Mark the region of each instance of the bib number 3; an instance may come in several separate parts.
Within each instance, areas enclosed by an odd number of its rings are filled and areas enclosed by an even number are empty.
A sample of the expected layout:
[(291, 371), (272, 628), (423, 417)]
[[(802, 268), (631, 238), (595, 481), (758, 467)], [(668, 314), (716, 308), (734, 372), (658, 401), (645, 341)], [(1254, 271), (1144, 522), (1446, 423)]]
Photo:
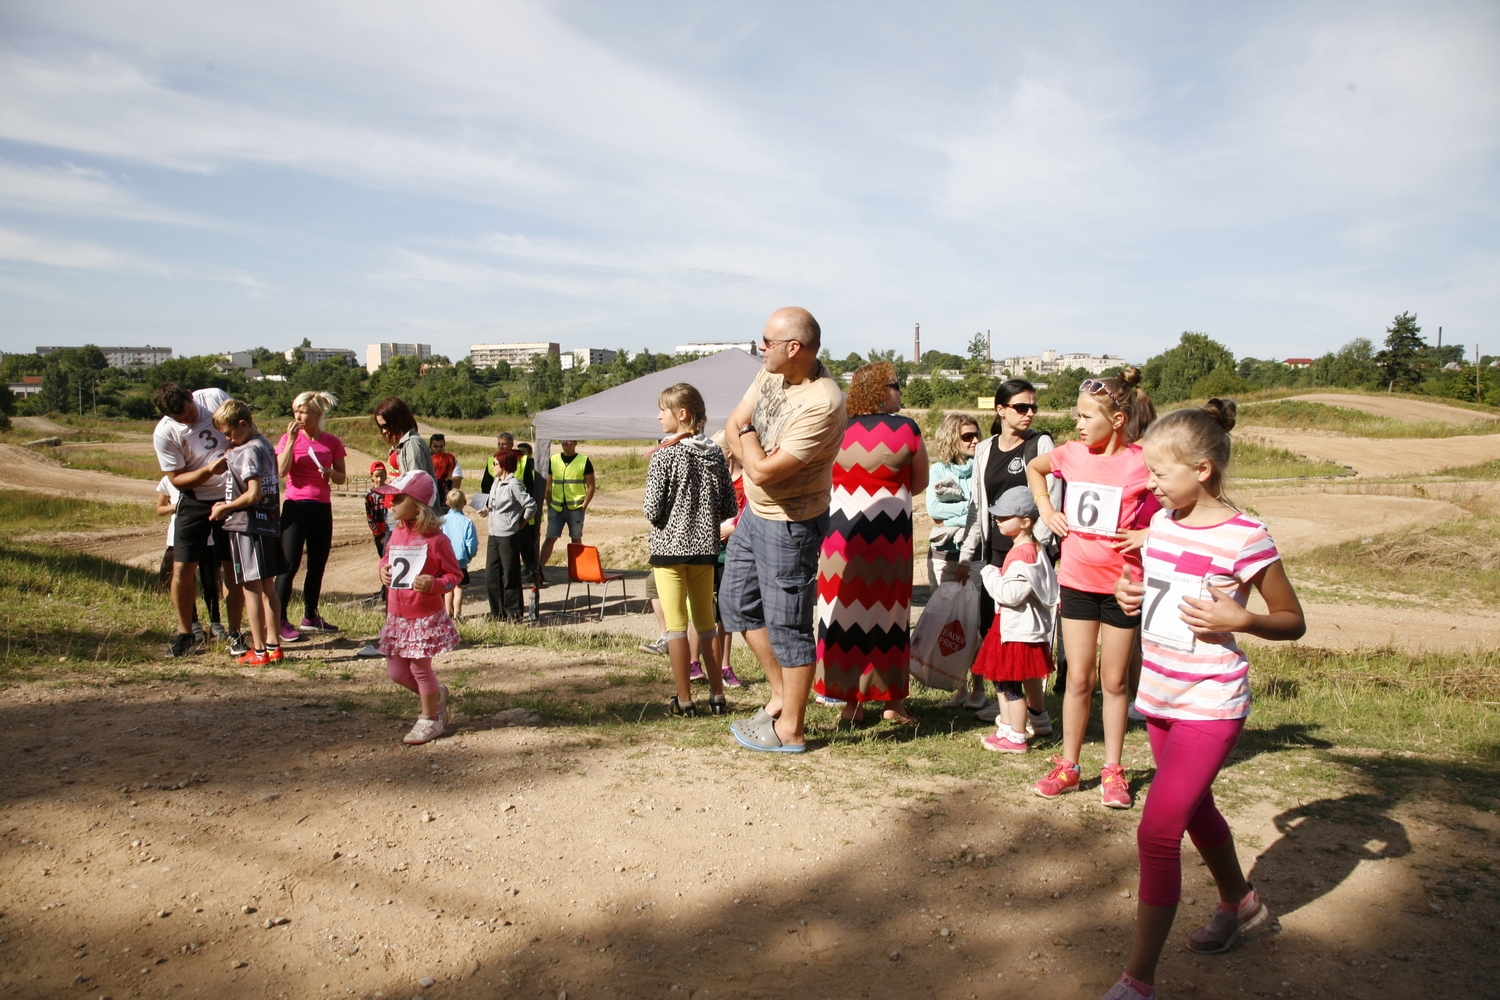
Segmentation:
[(425, 566), (427, 555), (427, 548), (423, 545), (415, 546), (394, 546), (389, 549), (388, 566), (391, 578), (389, 588), (393, 590), (413, 590), (413, 582)]
[(1141, 630), (1144, 637), (1157, 644), (1185, 652), (1192, 652), (1197, 636), (1181, 618), (1180, 608), (1186, 598), (1201, 598), (1205, 594), (1205, 578), (1185, 574), (1169, 573), (1146, 576)]
[(1064, 503), (1064, 511), (1070, 531), (1086, 534), (1114, 537), (1118, 530), (1120, 509), (1123, 492), (1122, 487), (1084, 482), (1068, 483)]

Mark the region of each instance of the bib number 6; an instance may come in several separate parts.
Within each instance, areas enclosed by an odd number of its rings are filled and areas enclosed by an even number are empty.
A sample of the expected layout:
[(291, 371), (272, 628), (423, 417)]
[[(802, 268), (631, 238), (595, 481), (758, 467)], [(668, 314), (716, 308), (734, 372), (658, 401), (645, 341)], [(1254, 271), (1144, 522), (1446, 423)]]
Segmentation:
[(1117, 533), (1121, 500), (1123, 492), (1121, 487), (1083, 482), (1068, 483), (1064, 504), (1064, 510), (1070, 530), (1085, 534), (1113, 537)]
[(427, 551), (426, 546), (417, 546), (394, 546), (389, 549), (388, 567), (391, 578), (389, 588), (393, 590), (413, 590), (413, 582), (425, 566)]

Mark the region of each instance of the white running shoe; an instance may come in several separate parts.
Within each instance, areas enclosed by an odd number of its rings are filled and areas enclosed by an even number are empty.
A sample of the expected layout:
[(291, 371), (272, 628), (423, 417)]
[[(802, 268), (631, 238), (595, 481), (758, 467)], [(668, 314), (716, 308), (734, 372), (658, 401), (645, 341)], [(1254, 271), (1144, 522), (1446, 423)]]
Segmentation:
[(1000, 704), (998, 699), (978, 710), (975, 714), (976, 719), (981, 722), (988, 723), (992, 723), (997, 720), (1000, 710)]
[(445, 728), (441, 720), (434, 718), (419, 717), (412, 729), (403, 739), (403, 743), (410, 745), (422, 745), (444, 735)]
[(1053, 735), (1053, 725), (1049, 714), (1045, 709), (1040, 712), (1033, 712), (1028, 707), (1027, 728), (1031, 735), (1041, 737)]
[(369, 643), (356, 652), (356, 657), (361, 658), (383, 658), (383, 655), (374, 643)]

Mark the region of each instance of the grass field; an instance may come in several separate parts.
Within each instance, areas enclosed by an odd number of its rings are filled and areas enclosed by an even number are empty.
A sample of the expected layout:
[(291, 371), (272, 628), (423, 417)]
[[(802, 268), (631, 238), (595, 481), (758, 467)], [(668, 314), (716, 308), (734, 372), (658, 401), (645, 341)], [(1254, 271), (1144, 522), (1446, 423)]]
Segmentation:
[(1500, 421), (1477, 421), (1467, 424), (1454, 424), (1443, 421), (1405, 421), (1326, 404), (1299, 400), (1284, 400), (1272, 402), (1247, 404), (1238, 411), (1240, 424), (1304, 430), (1314, 430), (1368, 438), (1439, 438), (1480, 434), (1500, 433)]
[(1320, 548), (1287, 559), (1291, 573), (1311, 589), (1369, 600), (1392, 594), (1409, 595), (1441, 604), (1476, 604), (1500, 608), (1500, 524), (1490, 518), (1464, 518)]
[(1231, 466), (1229, 472), (1231, 479), (1258, 480), (1340, 476), (1351, 475), (1350, 470), (1336, 463), (1310, 458), (1283, 449), (1267, 446), (1254, 441), (1236, 440), (1233, 445)]

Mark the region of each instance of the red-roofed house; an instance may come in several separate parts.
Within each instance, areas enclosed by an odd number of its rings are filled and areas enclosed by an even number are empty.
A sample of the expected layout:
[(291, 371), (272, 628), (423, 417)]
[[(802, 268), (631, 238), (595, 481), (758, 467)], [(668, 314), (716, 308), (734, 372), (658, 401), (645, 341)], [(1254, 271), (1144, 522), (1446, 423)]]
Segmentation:
[(1287, 358), (1283, 363), (1288, 366), (1301, 369), (1309, 367), (1313, 362), (1313, 358)]

